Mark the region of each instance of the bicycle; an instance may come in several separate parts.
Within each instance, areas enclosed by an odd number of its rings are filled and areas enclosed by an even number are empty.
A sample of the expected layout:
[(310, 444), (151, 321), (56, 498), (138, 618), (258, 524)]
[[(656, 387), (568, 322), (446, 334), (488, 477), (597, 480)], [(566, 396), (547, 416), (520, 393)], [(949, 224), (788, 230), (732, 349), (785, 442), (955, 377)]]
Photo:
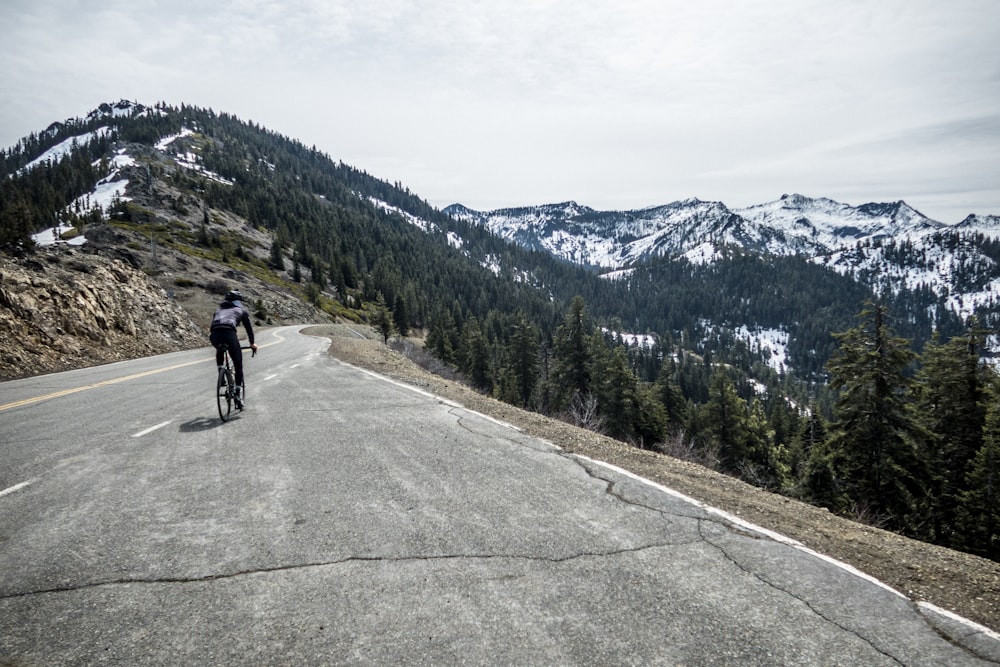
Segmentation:
[[(224, 362), (218, 369), (218, 374), (216, 387), (217, 403), (220, 417), (223, 422), (227, 421), (232, 411), (234, 401), (238, 410), (242, 411), (246, 399), (245, 380), (240, 387), (239, 401), (237, 402), (236, 385), (227, 345), (221, 344), (215, 347), (223, 352)], [(249, 346), (241, 346), (241, 350), (254, 349)], [(255, 348), (251, 356), (257, 355)]]

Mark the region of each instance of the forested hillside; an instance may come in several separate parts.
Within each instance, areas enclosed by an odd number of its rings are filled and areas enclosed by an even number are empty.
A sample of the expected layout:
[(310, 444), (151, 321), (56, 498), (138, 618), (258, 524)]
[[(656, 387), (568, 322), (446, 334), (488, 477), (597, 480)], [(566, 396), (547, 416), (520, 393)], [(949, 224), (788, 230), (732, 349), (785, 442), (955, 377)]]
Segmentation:
[[(995, 373), (981, 363), (987, 334), (943, 307), (940, 297), (924, 289), (875, 292), (847, 275), (795, 256), (775, 257), (730, 247), (710, 265), (665, 256), (611, 277), (504, 241), (478, 225), (443, 214), (399, 184), (389, 184), (305, 145), (224, 113), (199, 108), (121, 104), (49, 128), (0, 153), (0, 249), (9, 254), (32, 253), (31, 234), (62, 222), (84, 237), (105, 228), (132, 233), (193, 257), (211, 257), (256, 278), (289, 286), (331, 316), (372, 322), (389, 342), (394, 336), (423, 335), (427, 349), (472, 385), (506, 401), (581, 424), (637, 445), (682, 456), (753, 482), (922, 539), (996, 557), (994, 528), (1000, 509), (992, 490), (998, 422)], [(102, 206), (86, 196), (107, 181), (126, 182), (124, 193)], [(773, 349), (751, 335), (762, 329), (787, 334), (786, 350)], [(50, 160), (31, 162), (52, 149)]]

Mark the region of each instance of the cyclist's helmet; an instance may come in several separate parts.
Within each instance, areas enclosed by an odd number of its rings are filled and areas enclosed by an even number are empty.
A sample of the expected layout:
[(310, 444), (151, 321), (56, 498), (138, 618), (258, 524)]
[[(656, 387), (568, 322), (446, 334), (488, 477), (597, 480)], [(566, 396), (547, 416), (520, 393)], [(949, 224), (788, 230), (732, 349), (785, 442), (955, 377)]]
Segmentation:
[(244, 298), (240, 291), (233, 290), (228, 292), (225, 297), (225, 301), (234, 302), (238, 301), (243, 302)]

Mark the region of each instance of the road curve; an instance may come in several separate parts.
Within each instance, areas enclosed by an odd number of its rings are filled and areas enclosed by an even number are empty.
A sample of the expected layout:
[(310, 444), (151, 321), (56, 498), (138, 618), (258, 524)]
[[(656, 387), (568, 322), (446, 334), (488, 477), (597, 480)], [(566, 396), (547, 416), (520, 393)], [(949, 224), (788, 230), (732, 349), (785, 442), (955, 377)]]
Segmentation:
[(247, 364), (248, 409), (223, 425), (214, 407), (214, 361), (208, 348), (0, 384), (0, 664), (295, 665), (359, 664), (974, 665), (1000, 662), (996, 634), (924, 606), (849, 569), (610, 466), (573, 456), (483, 415), (329, 358), (326, 341), (287, 327), (260, 332), (261, 353)]

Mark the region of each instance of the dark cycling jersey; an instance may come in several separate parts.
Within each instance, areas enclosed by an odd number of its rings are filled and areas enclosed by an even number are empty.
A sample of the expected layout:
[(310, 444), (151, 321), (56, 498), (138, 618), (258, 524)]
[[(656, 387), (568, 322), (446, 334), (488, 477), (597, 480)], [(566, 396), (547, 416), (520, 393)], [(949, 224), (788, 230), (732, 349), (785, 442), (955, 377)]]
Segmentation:
[(250, 345), (254, 345), (254, 335), (249, 312), (240, 301), (223, 301), (215, 313), (211, 325), (211, 330), (220, 329), (231, 329), (236, 330), (241, 323), (247, 331), (248, 340)]

